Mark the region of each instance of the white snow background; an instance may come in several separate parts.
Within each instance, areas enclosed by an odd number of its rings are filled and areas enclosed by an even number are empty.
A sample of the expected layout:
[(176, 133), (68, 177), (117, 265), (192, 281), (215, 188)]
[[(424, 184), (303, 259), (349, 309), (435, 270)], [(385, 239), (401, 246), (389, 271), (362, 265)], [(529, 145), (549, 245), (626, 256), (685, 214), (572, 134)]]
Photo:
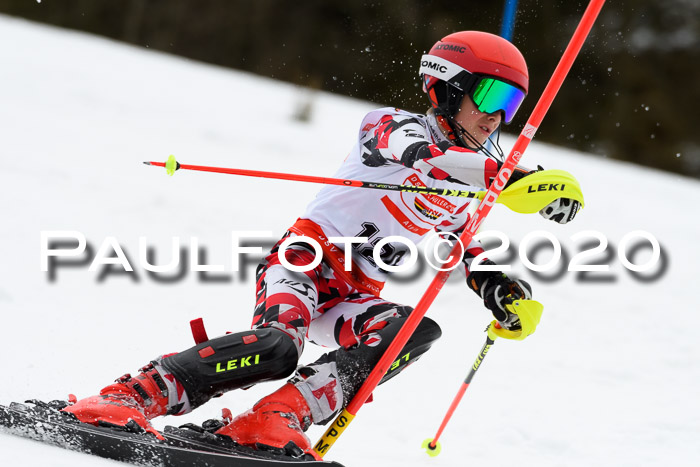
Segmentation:
[[(145, 160), (164, 161), (170, 153), (185, 163), (331, 176), (351, 148), (363, 115), (378, 105), (323, 93), (314, 96), (312, 120), (306, 124), (292, 118), (309, 94), (292, 85), (125, 45), (101, 38), (0, 16), (0, 353), (2, 364), (0, 402), (90, 396), (125, 372), (133, 372), (156, 356), (192, 346), (188, 320), (203, 316), (210, 336), (249, 328), (254, 300), (253, 266), (247, 266), (248, 280), (242, 281), (230, 271), (231, 231), (270, 230), (277, 239), (321, 187), (312, 184), (181, 171), (168, 178), (163, 169), (143, 166)], [(513, 273), (530, 281), (545, 310), (538, 332), (523, 342), (497, 341), (442, 437), (443, 453), (432, 459), (420, 449), (421, 441), (433, 435), (483, 342), (490, 315), (456, 272), (427, 314), (442, 325), (443, 337), (408, 371), (375, 391), (375, 400), (364, 408), (326, 457), (349, 466), (663, 466), (691, 466), (700, 463), (700, 349), (697, 332), (700, 181), (586, 155), (535, 141), (528, 147), (522, 165), (564, 169), (576, 175), (584, 190), (587, 207), (566, 227), (532, 216), (517, 215), (498, 205), (481, 229), (505, 231), (515, 248), (526, 234), (541, 229), (555, 234), (570, 259), (585, 240), (573, 241), (570, 236), (588, 230), (600, 231), (609, 239), (610, 282), (582, 281), (571, 271), (552, 281), (540, 280), (515, 257)], [(54, 283), (40, 269), (40, 233), (57, 230), (80, 230), (96, 251), (107, 237), (116, 237), (136, 272), (107, 275), (103, 282), (87, 267), (59, 268)], [(194, 271), (172, 284), (160, 284), (148, 276), (139, 261), (138, 239), (143, 235), (156, 250), (159, 265), (169, 261), (174, 236), (188, 248), (192, 236), (207, 250), (207, 264), (221, 264), (231, 281), (205, 284)], [(95, 466), (115, 463), (0, 434), (0, 463), (7, 465)], [(643, 229), (659, 240), (668, 269), (650, 282), (637, 280), (616, 256), (623, 235)], [(226, 394), (187, 416), (154, 420), (157, 427), (218, 417), (223, 406), (240, 413), (282, 383), (276, 382)], [(384, 298), (415, 306), (433, 275), (427, 272), (414, 282), (387, 284)], [(303, 361), (316, 359), (324, 350), (309, 344)], [(631, 259), (641, 265), (652, 255), (646, 247)], [(552, 254), (546, 250), (532, 260), (544, 264)], [(314, 425), (309, 434), (314, 442), (324, 430)], [(508, 150), (514, 138), (504, 138)]]

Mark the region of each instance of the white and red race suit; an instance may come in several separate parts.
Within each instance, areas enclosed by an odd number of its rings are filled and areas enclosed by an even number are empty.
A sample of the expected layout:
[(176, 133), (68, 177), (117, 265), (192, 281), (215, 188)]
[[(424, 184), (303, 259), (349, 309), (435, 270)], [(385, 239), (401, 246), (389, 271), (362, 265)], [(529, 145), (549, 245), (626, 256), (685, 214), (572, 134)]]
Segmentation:
[[(397, 109), (385, 108), (369, 113), (362, 122), (357, 144), (335, 174), (336, 178), (376, 182), (386, 184), (407, 185), (454, 190), (472, 191), (486, 189), (498, 170), (498, 164), (487, 156), (452, 144), (439, 130), (434, 115), (418, 115)], [(392, 191), (372, 190), (331, 185), (321, 190), (301, 217), (316, 223), (327, 236), (370, 237), (366, 244), (353, 246), (353, 260), (366, 276), (374, 280), (383, 281), (386, 275), (375, 263), (372, 257), (372, 246), (385, 237), (400, 236), (415, 244), (432, 231), (460, 232), (468, 221), (467, 206), (475, 199)], [(404, 243), (388, 243), (381, 255), (383, 262), (392, 266), (401, 264), (408, 251)], [(474, 242), (468, 248), (478, 248), (478, 243)]]
[[(312, 364), (300, 367), (291, 381), (303, 394), (311, 409), (314, 422), (322, 424), (333, 418), (350, 401), (413, 308), (385, 301), (379, 296), (386, 274), (372, 259), (373, 244), (389, 236), (400, 236), (415, 244), (434, 230), (459, 233), (468, 221), (467, 206), (475, 199), (328, 185), (323, 188), (284, 238), (303, 235), (316, 240), (323, 248), (323, 261), (310, 272), (294, 272), (283, 266), (278, 259), (280, 241), (259, 266), (256, 274), (257, 296), (253, 328), (273, 326), (285, 331), (294, 341), (300, 357), (306, 340), (328, 347), (337, 348)], [(441, 132), (435, 117), (415, 114), (392, 108), (384, 108), (369, 113), (362, 121), (357, 143), (336, 174), (337, 178), (401, 185), (423, 186), (465, 191), (484, 189), (497, 174), (498, 164), (487, 156), (452, 144)], [(404, 349), (405, 361), (399, 358), (398, 371), (425, 352), (441, 333), (437, 324), (426, 317)], [(285, 259), (293, 265), (307, 266), (316, 255), (308, 244), (299, 242), (286, 248)], [(328, 237), (368, 237), (367, 243), (353, 245), (352, 271), (345, 272), (343, 243), (330, 243)], [(386, 265), (400, 265), (409, 249), (401, 241), (384, 246), (380, 257)], [(465, 268), (473, 257), (483, 251), (476, 241), (467, 247)]]

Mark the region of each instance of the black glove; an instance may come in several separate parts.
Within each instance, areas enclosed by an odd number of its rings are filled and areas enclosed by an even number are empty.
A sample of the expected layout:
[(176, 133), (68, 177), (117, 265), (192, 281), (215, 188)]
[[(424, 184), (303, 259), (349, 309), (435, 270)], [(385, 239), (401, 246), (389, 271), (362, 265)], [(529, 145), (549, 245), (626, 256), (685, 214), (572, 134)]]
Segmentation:
[(563, 224), (567, 223), (574, 219), (580, 207), (580, 203), (578, 201), (567, 198), (558, 198), (546, 206), (541, 210), (539, 212), (544, 218)]
[[(472, 271), (467, 278), (467, 284), (473, 290), (484, 300), (484, 304), (493, 314), (493, 315), (503, 328), (512, 331), (516, 331), (521, 329), (519, 317), (515, 314), (508, 311), (504, 306), (518, 299), (532, 299), (532, 290), (530, 285), (524, 280), (513, 280), (507, 277), (504, 273), (496, 271)], [(491, 265), (496, 264), (489, 260), (486, 260), (480, 264)]]
[[(538, 168), (534, 170), (527, 169), (523, 167), (517, 166), (514, 169), (508, 181), (505, 186), (507, 188), (514, 183), (522, 179), (531, 174), (545, 170), (542, 166), (538, 165)], [(499, 170), (501, 169), (502, 163), (498, 166)]]

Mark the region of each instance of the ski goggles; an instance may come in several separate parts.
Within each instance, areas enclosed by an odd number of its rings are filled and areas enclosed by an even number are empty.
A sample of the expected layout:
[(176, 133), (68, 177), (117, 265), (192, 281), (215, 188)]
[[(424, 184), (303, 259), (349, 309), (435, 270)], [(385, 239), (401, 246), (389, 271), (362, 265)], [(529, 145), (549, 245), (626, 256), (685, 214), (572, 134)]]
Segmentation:
[(455, 64), (440, 57), (427, 54), (422, 57), (419, 74), (445, 81), (471, 97), (480, 112), (491, 113), (498, 111), (503, 111), (505, 123), (510, 123), (527, 94), (520, 88), (505, 81), (485, 75), (474, 74)]
[(525, 97), (525, 93), (519, 88), (498, 79), (487, 77), (479, 77), (475, 75), (478, 79), (469, 94), (479, 111), (490, 114), (499, 111), (504, 112), (504, 119), (505, 123), (510, 123)]

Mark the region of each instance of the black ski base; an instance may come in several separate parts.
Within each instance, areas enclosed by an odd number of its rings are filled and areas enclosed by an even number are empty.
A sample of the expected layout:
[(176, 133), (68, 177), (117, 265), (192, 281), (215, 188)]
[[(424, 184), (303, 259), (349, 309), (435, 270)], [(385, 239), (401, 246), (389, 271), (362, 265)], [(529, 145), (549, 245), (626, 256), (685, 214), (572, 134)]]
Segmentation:
[[(94, 426), (80, 422), (71, 415), (60, 411), (67, 403), (60, 401), (47, 403), (39, 401), (29, 401), (25, 404), (11, 403), (9, 407), (0, 405), (0, 432), (11, 434), (72, 450), (136, 465), (150, 467), (272, 467), (293, 465), (343, 467), (340, 463), (314, 460), (308, 455), (288, 449), (289, 455), (269, 451), (257, 450), (237, 444), (228, 438), (214, 435), (206, 423), (201, 427), (189, 424), (180, 428), (167, 426), (162, 434), (166, 440), (160, 440), (148, 433), (135, 433), (120, 427)], [(134, 430), (141, 428), (135, 425)]]

